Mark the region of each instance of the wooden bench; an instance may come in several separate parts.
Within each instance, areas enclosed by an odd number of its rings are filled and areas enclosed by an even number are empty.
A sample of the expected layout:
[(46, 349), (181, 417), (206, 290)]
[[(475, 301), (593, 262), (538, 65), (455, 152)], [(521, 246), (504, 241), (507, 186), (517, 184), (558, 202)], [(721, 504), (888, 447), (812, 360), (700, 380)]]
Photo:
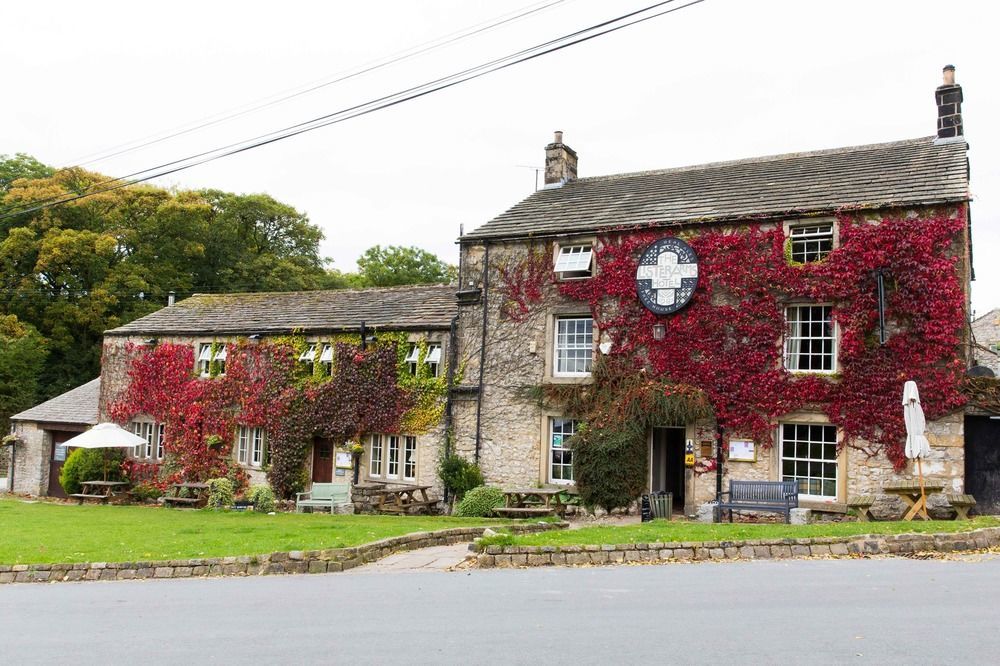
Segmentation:
[[(202, 507), (207, 503), (208, 497), (208, 484), (204, 483), (190, 482), (172, 484), (161, 500), (165, 506), (179, 506)], [(185, 495), (181, 494), (183, 491)]]
[(729, 491), (720, 493), (717, 498), (717, 507), (720, 522), (724, 510), (729, 510), (729, 520), (733, 523), (733, 511), (759, 511), (784, 513), (786, 523), (790, 523), (790, 510), (798, 507), (798, 481), (754, 481), (730, 480)]
[(390, 513), (403, 515), (410, 513), (421, 513), (438, 505), (440, 500), (436, 498), (429, 497), (427, 492), (432, 486), (420, 485), (396, 484), (385, 486), (377, 491), (378, 501), (374, 509), (378, 513)]
[(542, 506), (530, 506), (526, 507), (498, 507), (493, 509), (493, 513), (502, 516), (514, 517), (523, 516), (545, 516), (552, 515), (553, 511), (549, 508)]
[(327, 509), (332, 514), (337, 506), (349, 504), (350, 500), (349, 494), (350, 485), (342, 483), (313, 483), (309, 491), (296, 494), (296, 512), (301, 513), (307, 509), (311, 512), (316, 509)]
[(850, 497), (846, 505), (857, 512), (859, 521), (864, 522), (869, 522), (874, 521), (874, 517), (870, 512), (870, 507), (875, 503), (876, 497), (872, 495)]
[(78, 500), (82, 504), (83, 500), (89, 499), (93, 499), (100, 500), (104, 503), (106, 503), (110, 496), (108, 495), (85, 494), (83, 493), (75, 493), (68, 496)]
[(76, 500), (81, 504), (88, 499), (100, 500), (105, 503), (116, 494), (128, 486), (128, 482), (114, 481), (91, 480), (81, 482), (81, 492), (68, 495)]
[(950, 505), (956, 512), (956, 520), (965, 520), (969, 519), (968, 511), (976, 505), (976, 501), (972, 495), (966, 494), (946, 494), (945, 496)]

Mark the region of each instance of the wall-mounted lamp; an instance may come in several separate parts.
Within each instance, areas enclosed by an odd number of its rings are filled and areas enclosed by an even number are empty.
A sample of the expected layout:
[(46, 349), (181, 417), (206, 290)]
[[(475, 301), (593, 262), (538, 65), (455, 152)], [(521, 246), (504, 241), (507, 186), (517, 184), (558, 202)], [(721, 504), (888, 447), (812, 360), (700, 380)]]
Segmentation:
[(661, 323), (657, 323), (652, 326), (652, 336), (655, 341), (661, 341), (665, 339), (666, 333), (666, 329), (665, 325)]
[(154, 346), (158, 343), (158, 339), (156, 338), (151, 338), (144, 340), (144, 344), (147, 345)]

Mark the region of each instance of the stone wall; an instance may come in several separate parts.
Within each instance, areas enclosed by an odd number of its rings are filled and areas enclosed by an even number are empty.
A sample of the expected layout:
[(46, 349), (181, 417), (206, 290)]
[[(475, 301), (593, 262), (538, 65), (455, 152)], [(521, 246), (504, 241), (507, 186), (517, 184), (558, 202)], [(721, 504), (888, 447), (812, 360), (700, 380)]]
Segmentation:
[[(483, 534), (485, 527), (465, 527), (410, 534), (386, 539), (356, 547), (322, 550), (279, 552), (266, 555), (157, 561), (147, 561), (108, 563), (104, 562), (65, 564), (0, 565), (0, 584), (11, 583), (93, 581), (184, 578), (213, 576), (277, 575), (281, 574), (341, 572), (379, 559), (396, 552), (429, 547), (469, 542)], [(506, 526), (511, 532), (520, 534), (565, 528), (565, 523), (536, 523)]]
[(1000, 528), (986, 528), (964, 533), (880, 535), (866, 535), (837, 538), (766, 539), (713, 542), (679, 542), (573, 546), (485, 546), (477, 557), (479, 568), (570, 565), (599, 565), (629, 563), (679, 562), (723, 560), (781, 559), (799, 557), (822, 557), (878, 555), (901, 555), (929, 552), (949, 552), (988, 549), (1000, 545)]

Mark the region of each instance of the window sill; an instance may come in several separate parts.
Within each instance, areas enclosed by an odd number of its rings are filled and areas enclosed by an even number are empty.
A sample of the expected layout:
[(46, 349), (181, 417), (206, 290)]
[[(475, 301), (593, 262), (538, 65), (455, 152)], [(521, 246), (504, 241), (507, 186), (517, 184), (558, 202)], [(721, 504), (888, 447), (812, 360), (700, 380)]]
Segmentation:
[(593, 382), (592, 374), (587, 374), (585, 375), (565, 375), (547, 376), (543, 378), (543, 383), (552, 384), (588, 384)]

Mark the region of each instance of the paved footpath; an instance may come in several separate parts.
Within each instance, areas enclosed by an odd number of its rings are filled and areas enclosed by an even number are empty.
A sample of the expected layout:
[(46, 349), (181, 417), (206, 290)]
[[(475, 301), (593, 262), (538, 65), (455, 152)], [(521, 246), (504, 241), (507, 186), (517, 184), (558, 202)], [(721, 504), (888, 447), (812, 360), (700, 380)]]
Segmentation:
[(447, 546), (439, 546), (410, 551), (400, 552), (377, 561), (349, 571), (348, 573), (389, 573), (412, 572), (442, 572), (454, 570), (466, 562), (472, 554), (469, 550), (469, 544), (464, 543)]

